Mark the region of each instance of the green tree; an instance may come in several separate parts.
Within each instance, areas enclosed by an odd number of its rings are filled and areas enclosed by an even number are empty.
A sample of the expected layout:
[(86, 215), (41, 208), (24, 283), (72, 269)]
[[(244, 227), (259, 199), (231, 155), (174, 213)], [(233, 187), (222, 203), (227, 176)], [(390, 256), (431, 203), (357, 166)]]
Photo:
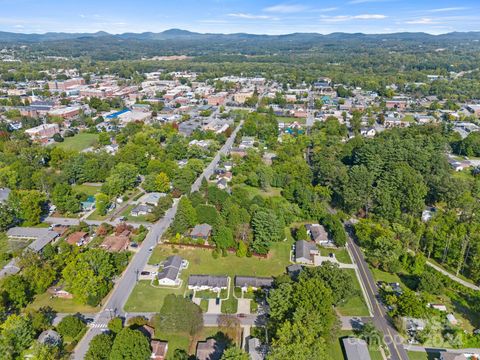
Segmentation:
[(73, 315), (66, 315), (60, 322), (57, 327), (57, 330), (60, 335), (65, 338), (65, 337), (69, 338), (74, 339), (86, 328), (86, 324), (77, 316)]
[(86, 360), (109, 360), (111, 351), (113, 344), (113, 337), (109, 334), (104, 333), (95, 336), (90, 343), (90, 345), (85, 357)]
[(235, 243), (233, 237), (233, 233), (231, 229), (225, 226), (220, 226), (219, 228), (214, 231), (213, 237), (213, 241), (217, 247), (217, 248), (221, 249), (225, 249), (230, 248), (235, 246)]
[(281, 225), (278, 219), (271, 210), (258, 210), (254, 213), (251, 221), (251, 225), (253, 230), (254, 238), (252, 245), (252, 249), (256, 252), (260, 254), (264, 254), (268, 253), (271, 242), (275, 242), (280, 240), (282, 236), (282, 230)]
[(111, 144), (111, 142), (110, 135), (106, 132), (100, 132), (98, 135), (98, 141), (100, 145), (105, 146)]
[(58, 210), (62, 213), (74, 213), (79, 212), (81, 208), (80, 203), (76, 196), (73, 192), (71, 186), (65, 183), (59, 183), (54, 187), (52, 194), (52, 200)]
[(248, 360), (250, 359), (249, 355), (239, 348), (234, 346), (227, 348), (224, 352), (221, 358), (221, 360)]
[(109, 359), (112, 360), (146, 360), (150, 359), (151, 353), (149, 341), (140, 331), (128, 328), (124, 328), (115, 338), (111, 351)]
[(10, 227), (14, 222), (15, 218), (13, 209), (7, 204), (0, 204), (0, 231), (4, 231)]
[(168, 176), (163, 172), (162, 172), (157, 175), (155, 179), (155, 183), (156, 191), (163, 193), (165, 193), (169, 192), (170, 188), (170, 180)]
[(121, 318), (117, 317), (116, 317), (112, 319), (111, 319), (108, 324), (108, 329), (114, 333), (114, 334), (118, 334), (123, 328), (123, 322)]
[(16, 191), (12, 191), (9, 198), (9, 204), (15, 213), (17, 217), (23, 221), (23, 224), (29, 226), (38, 224), (40, 221), (42, 212), (42, 208), (46, 200), (46, 198), (44, 194), (36, 190), (18, 190)]
[(197, 221), (196, 212), (188, 198), (184, 196), (180, 200), (178, 206), (177, 212), (174, 220), (172, 224), (172, 230), (174, 233), (178, 233), (182, 234), (186, 232), (186, 230), (194, 226)]
[(106, 215), (108, 207), (109, 207), (110, 200), (108, 196), (103, 193), (99, 193), (95, 195), (95, 205), (98, 213), (103, 216)]
[(110, 174), (102, 187), (102, 191), (109, 195), (116, 196), (122, 194), (126, 190), (133, 188), (137, 181), (138, 170), (136, 166), (128, 163), (118, 163), (112, 170)]
[(29, 285), (22, 275), (11, 275), (4, 278), (1, 284), (1, 288), (3, 291), (4, 296), (9, 304), (10, 304), (15, 308), (19, 309), (23, 308), (31, 301), (32, 297), (31, 290)]
[(7, 359), (15, 359), (26, 349), (30, 347), (33, 341), (35, 333), (29, 317), (13, 314), (11, 314), (1, 326), (0, 339), (0, 353)]

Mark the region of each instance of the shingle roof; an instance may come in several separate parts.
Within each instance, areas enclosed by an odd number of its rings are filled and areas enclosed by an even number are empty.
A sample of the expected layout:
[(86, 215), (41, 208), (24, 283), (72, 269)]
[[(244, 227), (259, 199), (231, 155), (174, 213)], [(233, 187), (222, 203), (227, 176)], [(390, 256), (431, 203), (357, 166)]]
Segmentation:
[(170, 267), (181, 268), (182, 263), (183, 259), (179, 256), (178, 255), (174, 255), (167, 258), (163, 264), (164, 269), (165, 268)]
[(311, 252), (312, 250), (316, 250), (316, 247), (315, 243), (308, 242), (303, 240), (300, 240), (295, 243), (295, 257), (298, 258), (310, 258), (311, 256)]
[(199, 275), (198, 275), (190, 275), (188, 281), (188, 285), (191, 286), (198, 286), (219, 287), (227, 287), (228, 285), (228, 277), (226, 276)]
[(350, 360), (371, 360), (371, 358), (368, 350), (367, 343), (363, 340), (356, 338), (344, 338), (343, 343), (347, 359)]
[(240, 276), (236, 276), (235, 279), (235, 287), (253, 287), (257, 288), (264, 287), (271, 287), (273, 283), (273, 278), (269, 277), (252, 277)]
[(177, 279), (179, 272), (179, 268), (171, 267), (167, 268), (164, 268), (158, 275), (158, 279), (160, 280), (165, 279), (169, 279), (174, 281)]
[(209, 236), (212, 229), (212, 227), (208, 224), (199, 224), (201, 225), (196, 225), (192, 230), (190, 234), (190, 236), (195, 237), (207, 237)]

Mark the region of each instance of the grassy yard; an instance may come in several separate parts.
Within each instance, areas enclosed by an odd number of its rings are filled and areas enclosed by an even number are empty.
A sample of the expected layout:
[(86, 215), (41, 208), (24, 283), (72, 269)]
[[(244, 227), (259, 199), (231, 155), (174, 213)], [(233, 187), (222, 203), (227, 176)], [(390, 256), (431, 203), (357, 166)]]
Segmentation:
[(343, 263), (348, 264), (352, 264), (352, 260), (351, 260), (350, 256), (345, 248), (341, 248), (337, 249), (333, 248), (328, 248), (320, 247), (320, 251), (322, 256), (327, 256), (331, 253), (335, 254), (336, 259), (340, 262)]
[(107, 212), (107, 215), (101, 215), (99, 214), (97, 209), (95, 209), (95, 211), (86, 219), (90, 220), (94, 220), (101, 221), (109, 219), (110, 216)]
[(72, 187), (75, 192), (80, 193), (84, 193), (88, 195), (89, 196), (94, 196), (100, 192), (101, 187), (99, 186), (86, 185), (82, 184), (83, 185), (73, 185)]
[(371, 266), (370, 270), (372, 271), (373, 276), (376, 281), (382, 281), (390, 283), (402, 283), (402, 281), (398, 275), (396, 274), (391, 274), (378, 269), (372, 268)]
[(282, 189), (280, 188), (271, 187), (267, 190), (263, 190), (259, 188), (254, 187), (243, 184), (236, 185), (236, 187), (241, 187), (245, 189), (249, 192), (250, 198), (250, 199), (258, 195), (265, 197), (280, 196), (281, 194)]
[(283, 123), (290, 124), (294, 122), (297, 122), (301, 124), (305, 124), (306, 122), (306, 118), (287, 117), (277, 116), (276, 118), (279, 123)]
[(353, 269), (343, 269), (351, 274), (352, 280), (352, 287), (356, 290), (358, 294), (350, 299), (345, 303), (338, 306), (337, 305), (337, 309), (340, 314), (344, 316), (369, 316), (369, 312), (363, 294), (361, 290), (360, 285)]
[(438, 353), (428, 352), (430, 353), (422, 352), (415, 352), (409, 351), (407, 353), (410, 360), (434, 360), (439, 358), (440, 354)]
[[(268, 276), (275, 276), (284, 273), (289, 263), (290, 242), (280, 242), (273, 244), (270, 257), (266, 259), (251, 257), (240, 258), (233, 254), (215, 259), (212, 256), (212, 250), (204, 249), (182, 248), (180, 244), (173, 247), (169, 245), (161, 245), (155, 248), (149, 262), (151, 264), (157, 264), (166, 259), (168, 256), (176, 254), (189, 261), (189, 267), (182, 272), (181, 277), (183, 281), (183, 285), (181, 289), (162, 288), (155, 288), (151, 286), (149, 281), (140, 281), (136, 286), (125, 306), (125, 310), (131, 312), (153, 312), (157, 311), (161, 308), (165, 296), (171, 293), (182, 295), (186, 292), (185, 290), (189, 274), (196, 274), (226, 275), (231, 277), (232, 283), (235, 275)], [(227, 308), (233, 306), (233, 301), (226, 303)]]
[[(196, 354), (195, 353), (197, 341), (204, 341), (209, 338), (214, 337), (221, 331), (218, 327), (204, 327), (200, 332), (200, 333), (193, 337), (187, 334), (162, 333), (156, 330), (155, 337), (164, 341), (168, 341), (168, 347), (167, 360), (173, 358), (174, 353), (176, 349), (181, 349), (186, 351), (190, 355)], [(239, 339), (231, 339), (235, 342), (239, 342)]]
[(72, 137), (67, 137), (64, 142), (60, 143), (56, 143), (56, 147), (57, 146), (65, 150), (71, 150), (79, 152), (93, 145), (97, 142), (98, 136), (97, 134), (84, 133), (80, 133)]
[(68, 299), (52, 298), (50, 293), (46, 293), (36, 296), (34, 302), (29, 305), (28, 308), (36, 310), (40, 308), (49, 306), (55, 311), (61, 313), (74, 313), (78, 312), (83, 313), (94, 313), (99, 311), (99, 308), (93, 307), (87, 305), (83, 305), (78, 303), (73, 299)]
[[(143, 215), (137, 216), (133, 216), (131, 215), (131, 211), (137, 206), (135, 205), (130, 205), (126, 207), (124, 211), (121, 212), (120, 216), (124, 216), (127, 220), (127, 221), (138, 222), (149, 222), (146, 216), (141, 216)], [(144, 194), (138, 194), (141, 196)]]

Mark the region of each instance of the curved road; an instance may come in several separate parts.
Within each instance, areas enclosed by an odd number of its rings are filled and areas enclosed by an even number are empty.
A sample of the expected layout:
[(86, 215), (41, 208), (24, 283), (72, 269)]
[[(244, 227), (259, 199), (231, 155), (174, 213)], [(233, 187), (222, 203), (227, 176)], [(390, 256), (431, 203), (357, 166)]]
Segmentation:
[[(144, 240), (139, 250), (133, 257), (127, 268), (120, 279), (116, 283), (113, 289), (101, 311), (95, 317), (95, 321), (81, 340), (76, 347), (73, 354), (73, 359), (78, 360), (83, 359), (88, 349), (90, 342), (94, 336), (100, 334), (102, 330), (107, 328), (107, 324), (112, 317), (124, 315), (123, 307), (128, 299), (136, 284), (138, 273), (143, 270), (149, 259), (151, 254), (151, 248), (158, 244), (163, 234), (169, 227), (175, 216), (178, 204), (178, 199), (166, 213), (165, 216), (152, 226), (150, 231)], [(233, 132), (211, 162), (197, 179), (191, 187), (191, 191), (197, 191), (200, 187), (203, 178), (208, 179), (213, 173), (222, 155), (227, 155), (232, 146), (236, 136), (243, 124), (243, 120)]]

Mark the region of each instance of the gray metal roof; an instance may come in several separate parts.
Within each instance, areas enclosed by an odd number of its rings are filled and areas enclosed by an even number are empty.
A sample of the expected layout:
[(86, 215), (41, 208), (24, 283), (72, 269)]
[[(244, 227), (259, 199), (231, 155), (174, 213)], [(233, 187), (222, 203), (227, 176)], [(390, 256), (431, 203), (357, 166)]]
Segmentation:
[(239, 276), (235, 276), (235, 287), (253, 287), (257, 288), (264, 287), (271, 287), (273, 283), (273, 278), (269, 277), (255, 277)]
[(228, 285), (228, 277), (226, 276), (199, 275), (198, 275), (190, 275), (188, 281), (188, 285), (191, 286), (197, 286), (218, 287), (227, 287)]
[(367, 344), (364, 340), (356, 338), (345, 338), (342, 340), (347, 358), (347, 360), (372, 360), (369, 353)]
[(17, 238), (35, 240), (27, 247), (30, 249), (37, 252), (41, 250), (49, 243), (56, 238), (59, 234), (46, 228), (39, 228), (19, 227), (15, 227), (7, 230), (7, 236), (13, 238)]
[(213, 227), (208, 224), (199, 224), (201, 225), (196, 225), (192, 230), (190, 234), (190, 236), (195, 237), (207, 237), (210, 235), (212, 228)]

